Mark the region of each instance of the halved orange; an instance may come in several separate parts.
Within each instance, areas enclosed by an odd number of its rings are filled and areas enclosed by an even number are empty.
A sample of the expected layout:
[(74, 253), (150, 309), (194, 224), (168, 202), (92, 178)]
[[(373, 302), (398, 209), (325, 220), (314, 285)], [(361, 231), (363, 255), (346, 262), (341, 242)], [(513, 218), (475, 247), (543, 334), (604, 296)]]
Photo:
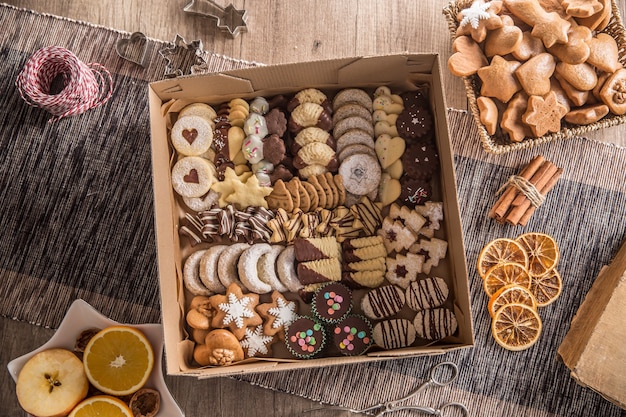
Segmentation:
[(107, 394), (121, 396), (132, 394), (142, 387), (150, 376), (154, 363), (154, 354), (150, 342), (140, 330), (129, 326), (119, 325), (105, 328), (92, 337), (85, 349), (83, 361), (87, 377), (94, 387)]
[(106, 395), (97, 395), (88, 398), (79, 403), (71, 412), (68, 417), (133, 417), (133, 413), (127, 405), (120, 399)]
[(517, 237), (516, 241), (521, 244), (528, 255), (528, 269), (531, 276), (535, 277), (544, 275), (554, 268), (558, 263), (560, 256), (558, 246), (554, 238), (548, 234), (531, 232), (525, 233)]
[(477, 262), (477, 267), (479, 275), (484, 278), (487, 273), (493, 266), (504, 263), (517, 263), (527, 268), (528, 264), (528, 255), (521, 244), (512, 239), (504, 238), (498, 238), (487, 243), (483, 248), (479, 254)]
[(530, 289), (537, 301), (537, 306), (542, 307), (547, 306), (556, 300), (562, 291), (562, 281), (559, 273), (556, 268), (541, 276), (532, 277)]
[(486, 294), (490, 297), (503, 287), (510, 284), (518, 285), (526, 288), (530, 288), (531, 282), (531, 277), (526, 268), (518, 263), (503, 263), (493, 266), (486, 274), (483, 281), (483, 287)]
[(530, 289), (516, 284), (509, 284), (502, 287), (491, 296), (488, 303), (488, 311), (491, 317), (494, 317), (496, 311), (504, 305), (515, 303), (524, 304), (536, 310), (538, 305), (535, 297)]
[(536, 310), (524, 304), (512, 303), (514, 304), (506, 304), (497, 310), (492, 320), (492, 324), (491, 328), (493, 337), (498, 344), (508, 350), (519, 351), (526, 349), (530, 347), (537, 342), (542, 330), (542, 324), (541, 319)]

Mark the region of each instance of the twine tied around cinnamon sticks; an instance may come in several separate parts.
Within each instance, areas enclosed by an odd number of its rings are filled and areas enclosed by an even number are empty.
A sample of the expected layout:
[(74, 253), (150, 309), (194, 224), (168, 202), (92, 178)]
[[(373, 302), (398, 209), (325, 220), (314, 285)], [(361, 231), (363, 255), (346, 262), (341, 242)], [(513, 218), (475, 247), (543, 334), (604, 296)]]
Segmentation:
[(518, 175), (511, 176), (508, 180), (497, 192), (500, 196), (490, 211), (488, 216), (499, 222), (525, 226), (537, 208), (543, 203), (548, 192), (555, 186), (563, 171), (551, 162), (547, 160), (542, 156), (538, 155), (526, 165)]

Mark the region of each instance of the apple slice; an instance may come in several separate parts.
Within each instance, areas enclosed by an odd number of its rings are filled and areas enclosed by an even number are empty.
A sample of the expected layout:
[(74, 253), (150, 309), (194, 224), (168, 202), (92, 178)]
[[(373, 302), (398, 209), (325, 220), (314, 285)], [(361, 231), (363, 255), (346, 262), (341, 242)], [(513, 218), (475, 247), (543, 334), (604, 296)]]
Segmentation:
[(28, 413), (38, 417), (57, 417), (66, 416), (87, 395), (89, 384), (82, 363), (73, 352), (65, 349), (48, 349), (36, 354), (25, 363), (18, 376), (16, 389), (18, 400), (22, 408)]

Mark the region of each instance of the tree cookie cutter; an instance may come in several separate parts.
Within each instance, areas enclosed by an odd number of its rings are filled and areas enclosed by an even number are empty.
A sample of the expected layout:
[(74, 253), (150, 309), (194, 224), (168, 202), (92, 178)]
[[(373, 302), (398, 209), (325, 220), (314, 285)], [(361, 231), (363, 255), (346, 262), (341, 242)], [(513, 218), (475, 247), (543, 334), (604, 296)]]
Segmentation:
[(199, 15), (217, 20), (217, 28), (228, 33), (230, 37), (234, 38), (242, 32), (247, 32), (246, 17), (246, 10), (238, 10), (231, 4), (223, 8), (211, 0), (191, 0), (183, 9), (184, 12)]
[(122, 38), (118, 40), (115, 46), (116, 53), (122, 58), (138, 65), (142, 67), (146, 66), (148, 57), (147, 53), (148, 49), (148, 44), (146, 35), (141, 32), (135, 32), (131, 34), (130, 38)]
[(166, 47), (159, 50), (159, 53), (166, 62), (165, 77), (171, 78), (195, 73), (202, 70), (200, 69), (207, 66), (204, 58), (202, 42), (197, 40), (187, 43), (183, 37), (177, 34), (172, 46)]

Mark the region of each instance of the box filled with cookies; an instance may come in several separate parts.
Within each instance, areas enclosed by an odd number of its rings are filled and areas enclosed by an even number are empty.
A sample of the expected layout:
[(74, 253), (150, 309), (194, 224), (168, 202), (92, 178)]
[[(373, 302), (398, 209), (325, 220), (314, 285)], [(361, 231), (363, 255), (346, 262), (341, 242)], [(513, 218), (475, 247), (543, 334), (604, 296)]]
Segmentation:
[(157, 242), (167, 373), (206, 377), (236, 373), (272, 371), (445, 352), (473, 346), (467, 271), (439, 59), (433, 54), (374, 56), (260, 67), (159, 81), (149, 86)]
[(626, 122), (626, 72), (624, 68), (626, 45), (624, 28), (617, 4), (611, 0), (456, 0), (449, 3), (443, 10), (452, 38), (452, 54), (447, 61), (449, 72), (463, 78), (470, 108), (478, 127), (482, 144), (487, 152), (499, 154), (573, 136), (582, 136), (591, 131), (618, 125)]

